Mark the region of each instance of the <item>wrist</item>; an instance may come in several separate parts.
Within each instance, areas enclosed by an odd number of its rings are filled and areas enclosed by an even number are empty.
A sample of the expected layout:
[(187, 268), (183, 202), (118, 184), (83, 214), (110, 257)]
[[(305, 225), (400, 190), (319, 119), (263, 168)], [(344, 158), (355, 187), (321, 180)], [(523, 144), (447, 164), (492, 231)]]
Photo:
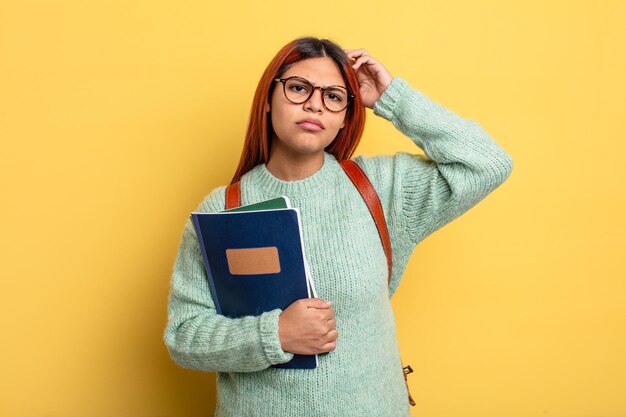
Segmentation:
[(273, 364), (283, 363), (292, 359), (293, 354), (282, 349), (281, 342), (279, 337), (280, 329), (279, 325), (280, 315), (282, 312), (279, 308), (260, 315), (260, 330), (261, 342), (264, 351), (270, 363)]
[(288, 352), (289, 350), (289, 343), (288, 332), (286, 331), (286, 327), (285, 318), (281, 312), (278, 318), (278, 335), (280, 346), (283, 351)]
[(379, 99), (380, 99), (391, 83), (393, 79), (392, 75), (386, 74), (385, 76), (381, 77), (381, 79), (379, 91)]

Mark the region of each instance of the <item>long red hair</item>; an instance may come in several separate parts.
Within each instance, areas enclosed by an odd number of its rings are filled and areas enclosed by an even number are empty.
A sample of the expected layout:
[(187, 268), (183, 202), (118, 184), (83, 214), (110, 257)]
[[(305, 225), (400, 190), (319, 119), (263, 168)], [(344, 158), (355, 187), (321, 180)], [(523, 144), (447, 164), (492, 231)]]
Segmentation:
[(359, 90), (359, 86), (356, 74), (342, 48), (329, 40), (310, 37), (305, 37), (294, 40), (283, 47), (272, 60), (265, 70), (258, 84), (252, 104), (249, 121), (239, 165), (232, 179), (231, 184), (239, 181), (242, 176), (259, 164), (265, 163), (269, 160), (272, 131), (270, 114), (265, 112), (264, 108), (275, 87), (274, 79), (282, 76), (292, 64), (305, 59), (319, 57), (329, 57), (335, 61), (350, 91), (355, 97), (346, 110), (345, 125), (339, 132), (334, 141), (324, 149), (338, 160), (350, 158), (359, 143), (365, 124), (365, 112)]

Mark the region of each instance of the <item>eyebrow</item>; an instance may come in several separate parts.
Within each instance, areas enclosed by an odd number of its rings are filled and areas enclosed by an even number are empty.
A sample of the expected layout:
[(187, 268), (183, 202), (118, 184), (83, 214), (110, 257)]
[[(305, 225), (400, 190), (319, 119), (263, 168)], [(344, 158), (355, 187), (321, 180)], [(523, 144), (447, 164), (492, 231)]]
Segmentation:
[[(329, 85), (321, 85), (321, 87), (325, 88), (332, 87), (341, 87), (346, 89), (347, 90), (349, 89), (345, 86), (340, 84), (331, 84)], [(319, 84), (316, 84), (312, 82), (307, 78), (299, 75), (293, 75), (289, 77), (295, 77), (303, 79), (307, 81), (316, 86), (320, 86)], [(284, 78), (290, 78), (288, 77), (281, 77)]]

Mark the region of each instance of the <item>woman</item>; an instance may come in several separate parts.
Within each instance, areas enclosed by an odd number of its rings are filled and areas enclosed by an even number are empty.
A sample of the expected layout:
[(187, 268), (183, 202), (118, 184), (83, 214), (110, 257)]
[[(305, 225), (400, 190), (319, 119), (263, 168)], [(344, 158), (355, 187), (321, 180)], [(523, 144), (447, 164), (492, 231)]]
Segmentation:
[[(513, 160), (477, 123), (462, 118), (434, 102), (399, 77), (392, 77), (385, 67), (362, 49), (345, 51), (328, 40), (301, 37), (286, 45), (274, 58), (263, 75), (256, 92), (241, 160), (232, 182), (240, 181), (242, 206), (286, 194), (301, 212), (305, 251), (320, 299), (298, 300), (284, 310), (277, 309), (257, 316), (232, 319), (216, 314), (209, 289), (195, 232), (190, 222), (186, 223), (172, 278), (168, 321), (164, 339), (172, 358), (183, 367), (217, 372), (217, 416), (409, 416), (409, 407), (396, 338), (394, 318), (390, 302), (412, 252), (419, 242), (478, 203), (510, 175)], [(392, 245), (393, 273), (387, 286), (387, 263), (377, 230), (366, 204), (337, 161), (351, 157), (364, 128), (365, 106), (391, 122), (425, 152), (427, 157), (401, 152), (391, 155), (353, 158), (369, 177), (382, 203)], [(317, 369), (280, 369), (269, 366), (289, 361), (295, 353), (320, 355)], [(202, 202), (196, 211), (215, 212), (225, 209), (225, 186), (213, 190)]]

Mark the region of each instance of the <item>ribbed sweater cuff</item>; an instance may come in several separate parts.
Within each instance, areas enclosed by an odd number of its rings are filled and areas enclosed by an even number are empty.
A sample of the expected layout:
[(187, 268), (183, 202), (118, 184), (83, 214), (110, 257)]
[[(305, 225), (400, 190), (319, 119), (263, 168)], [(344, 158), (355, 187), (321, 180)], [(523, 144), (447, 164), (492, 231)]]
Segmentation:
[(278, 318), (282, 311), (281, 309), (275, 309), (271, 311), (264, 313), (260, 316), (260, 334), (262, 346), (266, 356), (272, 365), (287, 362), (293, 358), (293, 353), (283, 351), (281, 347), (278, 331)]
[(373, 108), (374, 114), (381, 116), (388, 120), (391, 120), (393, 116), (393, 111), (399, 98), (406, 90), (410, 89), (409, 85), (405, 80), (398, 76), (394, 77), (381, 96), (374, 104)]

